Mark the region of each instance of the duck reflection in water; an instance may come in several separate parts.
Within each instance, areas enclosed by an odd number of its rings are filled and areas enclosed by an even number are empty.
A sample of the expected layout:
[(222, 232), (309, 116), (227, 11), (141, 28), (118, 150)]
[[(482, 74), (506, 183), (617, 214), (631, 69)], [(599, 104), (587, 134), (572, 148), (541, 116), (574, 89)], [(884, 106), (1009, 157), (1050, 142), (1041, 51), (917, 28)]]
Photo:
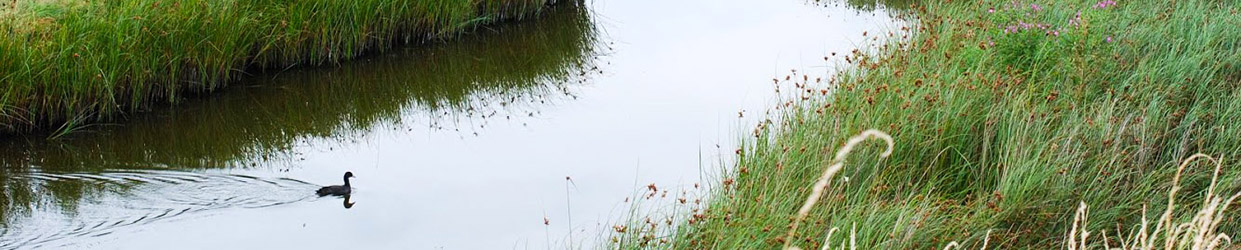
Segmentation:
[(342, 197), (344, 198), (343, 203), (344, 208), (349, 209), (355, 204), (355, 202), (351, 202), (350, 197), (352, 196), (347, 194)]

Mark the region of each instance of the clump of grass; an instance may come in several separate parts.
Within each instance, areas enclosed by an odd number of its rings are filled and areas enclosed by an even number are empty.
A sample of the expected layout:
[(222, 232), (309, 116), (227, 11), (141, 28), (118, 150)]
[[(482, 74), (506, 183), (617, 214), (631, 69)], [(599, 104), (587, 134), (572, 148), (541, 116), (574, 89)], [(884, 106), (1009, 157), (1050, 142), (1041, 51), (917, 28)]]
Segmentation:
[[(829, 77), (794, 75), (776, 78), (776, 85), (793, 85), (793, 99), (775, 106), (772, 119), (760, 123), (737, 152), (737, 162), (721, 178), (734, 184), (715, 189), (702, 220), (681, 224), (670, 235), (673, 248), (762, 249), (791, 244), (815, 249), (828, 244), (822, 239), (835, 228), (851, 228), (850, 241), (860, 248), (889, 249), (940, 248), (955, 240), (961, 248), (978, 248), (986, 241), (993, 248), (1058, 248), (1068, 245), (1064, 234), (1073, 227), (1074, 208), (1083, 202), (1095, 207), (1078, 228), (1130, 228), (1143, 222), (1144, 210), (1161, 211), (1209, 196), (1206, 191), (1229, 193), (1241, 190), (1241, 164), (1224, 161), (1217, 179), (1207, 171), (1187, 170), (1181, 175), (1176, 166), (1196, 152), (1224, 155), (1241, 155), (1241, 75), (1241, 28), (1241, 10), (1235, 3), (1205, 0), (1112, 2), (1089, 0), (1042, 0), (1032, 1), (984, 0), (920, 5), (901, 15), (914, 23), (889, 31), (869, 33), (898, 38), (828, 59), (843, 60), (843, 73)], [(788, 228), (813, 188), (805, 185), (820, 178), (826, 151), (861, 130), (880, 128), (899, 142), (880, 170), (877, 152), (857, 152), (850, 168), (839, 170), (840, 182), (823, 191), (821, 204), (807, 214), (797, 229)], [(1153, 195), (1171, 189), (1167, 180), (1179, 175), (1182, 190), (1172, 204), (1157, 203)], [(1235, 232), (1241, 215), (1234, 210), (1219, 211), (1218, 232)], [(1091, 240), (1091, 248), (1120, 240), (1120, 234)], [(1171, 221), (1192, 221), (1193, 213), (1171, 212)]]
[[(1232, 243), (1229, 234), (1217, 232), (1226, 217), (1227, 208), (1241, 196), (1241, 191), (1225, 199), (1215, 193), (1223, 163), (1222, 160), (1202, 154), (1197, 154), (1188, 158), (1178, 167), (1169, 192), (1167, 206), (1157, 221), (1153, 231), (1149, 228), (1144, 206), (1140, 226), (1132, 230), (1128, 238), (1117, 239), (1118, 249), (1218, 249)], [(1200, 209), (1184, 222), (1177, 223), (1173, 220), (1176, 213), (1176, 195), (1180, 188), (1180, 178), (1185, 169), (1194, 159), (1204, 158), (1215, 163), (1215, 168), (1208, 188), (1203, 197)], [(1071, 250), (1091, 248), (1089, 244), (1091, 233), (1084, 229), (1088, 214), (1088, 205), (1082, 202), (1074, 216), (1072, 227), (1066, 237), (1066, 247)], [(1101, 231), (1104, 249), (1115, 249), (1109, 241), (1105, 230)]]
[[(1115, 234), (1118, 235), (1116, 242), (1109, 241), (1106, 229), (1098, 231), (1101, 235), (1097, 241), (1090, 237), (1094, 234), (1084, 228), (1088, 215), (1088, 206), (1084, 202), (1080, 204), (1074, 215), (1070, 231), (1064, 236), (1065, 248), (1072, 250), (1088, 249), (1101, 244), (1104, 249), (1189, 249), (1202, 250), (1219, 249), (1232, 243), (1229, 235), (1217, 231), (1229, 206), (1241, 196), (1241, 191), (1226, 199), (1214, 193), (1222, 166), (1222, 161), (1203, 154), (1196, 154), (1185, 160), (1177, 169), (1177, 174), (1173, 179), (1171, 188), (1168, 193), (1168, 206), (1156, 222), (1154, 230), (1148, 227), (1149, 220), (1145, 217), (1146, 209), (1142, 209), (1143, 216), (1140, 225), (1131, 230), (1128, 237), (1118, 237), (1122, 230), (1118, 227)], [(1203, 198), (1201, 207), (1189, 220), (1178, 223), (1174, 221), (1176, 193), (1180, 190), (1180, 174), (1194, 159), (1204, 158), (1216, 163), (1210, 186)], [(850, 244), (846, 245), (843, 238), (838, 249), (856, 249), (852, 230), (848, 238)], [(833, 234), (839, 228), (831, 228), (828, 232), (822, 249), (829, 249)], [(961, 243), (952, 240), (943, 249), (961, 249)], [(990, 230), (983, 236), (981, 249), (986, 249), (990, 239)], [(786, 245), (784, 249), (801, 249)]]
[(260, 69), (337, 63), (371, 51), (381, 51), (401, 43), (417, 42), (467, 31), (478, 25), (503, 20), (531, 17), (554, 0), (484, 0), (462, 1), (438, 0), (287, 1), (159, 1), (153, 0), (100, 2), (24, 0), (10, 6), (0, 17), (0, 105), (0, 133), (16, 133), (57, 128), (73, 129), (69, 122), (94, 121), (114, 117), (119, 113), (140, 110), (151, 104), (176, 102), (187, 94), (213, 91), (248, 72)]
[[(679, 190), (666, 188), (662, 188), (655, 183), (650, 183), (641, 190), (623, 201), (626, 210), (623, 215), (627, 220), (603, 229), (597, 238), (605, 241), (600, 243), (608, 248), (666, 248), (674, 245), (674, 234), (683, 223), (694, 224), (707, 219), (706, 192), (712, 189), (695, 182), (692, 188), (683, 187)], [(723, 185), (732, 185), (726, 180)]]
[[(1103, 249), (1200, 249), (1204, 250), (1217, 249), (1231, 243), (1231, 236), (1217, 231), (1229, 206), (1241, 196), (1241, 191), (1227, 198), (1215, 195), (1223, 162), (1204, 154), (1196, 154), (1186, 159), (1178, 166), (1169, 191), (1167, 206), (1157, 221), (1153, 231), (1149, 228), (1144, 205), (1140, 225), (1131, 231), (1128, 238), (1117, 238), (1118, 248), (1113, 248), (1105, 230), (1100, 231)], [(855, 146), (868, 138), (884, 139), (888, 147), (879, 157), (889, 157), (894, 143), (888, 134), (875, 130), (867, 130), (849, 139), (837, 152), (822, 174), (812, 187), (811, 193), (794, 218), (786, 237), (792, 239), (800, 224), (822, 197), (824, 191), (832, 179), (844, 166), (844, 159)], [(1215, 166), (1210, 183), (1202, 200), (1201, 208), (1187, 221), (1179, 223), (1173, 222), (1176, 211), (1176, 194), (1181, 188), (1181, 176), (1184, 171), (1194, 160), (1202, 158), (1215, 162)], [(1084, 229), (1087, 219), (1088, 205), (1082, 202), (1074, 215), (1070, 230), (1064, 238), (1067, 250), (1091, 249), (1091, 232)], [(838, 249), (856, 249), (856, 223), (854, 223), (846, 241), (842, 239)], [(823, 241), (822, 250), (830, 249), (834, 234), (840, 228), (834, 227), (827, 231)], [(989, 229), (982, 239), (982, 249), (987, 249), (991, 233)], [(961, 243), (952, 240), (943, 249), (960, 249)], [(783, 249), (802, 249), (793, 245), (791, 241), (785, 241)], [(1122, 232), (1118, 227), (1117, 235)]]
[[(787, 238), (793, 238), (794, 234), (797, 230), (801, 222), (808, 216), (810, 211), (821, 198), (831, 179), (843, 168), (845, 158), (854, 147), (868, 138), (877, 138), (881, 139), (887, 143), (887, 149), (879, 156), (885, 158), (891, 154), (894, 143), (890, 135), (877, 130), (866, 130), (860, 134), (849, 139), (837, 152), (835, 156), (814, 185), (810, 195), (799, 210), (790, 228)], [(784, 249), (799, 249), (801, 248), (791, 246), (792, 241), (785, 241)], [(826, 238), (831, 238), (831, 230)]]

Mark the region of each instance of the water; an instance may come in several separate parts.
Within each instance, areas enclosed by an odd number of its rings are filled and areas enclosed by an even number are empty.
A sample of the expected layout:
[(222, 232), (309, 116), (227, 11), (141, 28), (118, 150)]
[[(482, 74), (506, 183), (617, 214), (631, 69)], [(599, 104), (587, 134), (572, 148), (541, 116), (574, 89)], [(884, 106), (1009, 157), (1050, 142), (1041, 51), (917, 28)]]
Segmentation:
[[(433, 45), (397, 49), (342, 65), (257, 74), (235, 87), (178, 105), (135, 115), (118, 124), (98, 125), (56, 141), (17, 138), (1, 143), (0, 248), (172, 249), (316, 249), (339, 248), (386, 249), (461, 249), (594, 247), (612, 222), (629, 211), (631, 203), (624, 201), (654, 183), (665, 189), (692, 190), (695, 183), (710, 183), (719, 166), (730, 159), (737, 138), (776, 101), (771, 79), (788, 75), (793, 68), (821, 77), (829, 73), (824, 56), (832, 52), (847, 52), (869, 40), (861, 32), (895, 25), (885, 12), (872, 3), (824, 4), (794, 0), (764, 1), (603, 1), (557, 7), (541, 19), (495, 27)], [(343, 172), (353, 171), (355, 192), (350, 198), (314, 196), (318, 186), (340, 184)]]

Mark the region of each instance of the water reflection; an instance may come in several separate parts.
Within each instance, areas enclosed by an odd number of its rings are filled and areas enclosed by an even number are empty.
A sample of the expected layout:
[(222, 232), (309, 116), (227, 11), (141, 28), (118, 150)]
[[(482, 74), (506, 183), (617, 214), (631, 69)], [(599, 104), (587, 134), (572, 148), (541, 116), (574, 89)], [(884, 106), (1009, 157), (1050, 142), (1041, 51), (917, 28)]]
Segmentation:
[[(274, 206), (313, 198), (316, 185), (295, 180), (212, 173), (212, 169), (245, 168), (291, 168), (302, 155), (291, 150), (315, 139), (346, 141), (382, 130), (424, 128), (461, 131), (464, 137), (480, 132), (490, 121), (515, 116), (538, 116), (540, 108), (574, 97), (574, 89), (598, 71), (592, 64), (597, 53), (595, 27), (581, 2), (567, 1), (546, 12), (547, 16), (526, 22), (489, 28), (442, 44), (406, 49), (331, 68), (305, 69), (264, 74), (225, 92), (170, 108), (163, 108), (125, 119), (124, 125), (96, 126), (92, 132), (75, 134), (56, 142), (30, 138), (11, 138), (0, 144), (0, 190), (0, 248), (42, 245), (60, 239), (110, 234), (112, 229), (222, 208)], [(346, 195), (342, 204), (348, 209), (354, 205)], [(412, 121), (407, 117), (425, 117)]]
[(344, 195), (342, 204), (345, 209), (349, 209), (353, 207), (356, 202), (351, 202), (351, 195)]
[[(6, 223), (19, 223), (0, 232), (0, 248), (60, 246), (68, 242), (57, 242), (66, 239), (109, 235), (118, 229), (160, 221), (198, 212), (204, 212), (230, 208), (264, 208), (313, 199), (315, 195), (307, 191), (318, 185), (287, 178), (268, 178), (243, 175), (200, 173), (163, 170), (117, 170), (97, 173), (70, 173), (64, 174), (37, 172), (14, 175), (10, 179), (28, 180), (34, 184), (29, 187), (32, 193), (63, 192), (65, 187), (75, 187), (68, 190), (86, 190), (77, 201), (46, 199), (36, 201), (31, 210), (26, 210), (21, 214), (6, 214)], [(60, 205), (60, 210), (40, 209), (46, 205)], [(79, 210), (72, 206), (82, 206), (92, 208)]]

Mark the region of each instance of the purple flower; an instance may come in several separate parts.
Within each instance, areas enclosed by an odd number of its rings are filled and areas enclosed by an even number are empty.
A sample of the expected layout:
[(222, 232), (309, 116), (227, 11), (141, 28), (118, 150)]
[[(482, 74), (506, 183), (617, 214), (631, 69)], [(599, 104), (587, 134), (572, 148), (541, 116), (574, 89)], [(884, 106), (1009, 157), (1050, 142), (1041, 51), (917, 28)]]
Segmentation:
[(1054, 30), (1053, 33), (1054, 36), (1059, 36), (1060, 34), (1058, 30)]
[(1110, 6), (1113, 6), (1117, 4), (1114, 0), (1103, 0), (1105, 1), (1100, 1), (1093, 7), (1096, 8), (1106, 8)]
[(1111, 36), (1108, 36), (1105, 38), (1105, 42), (1109, 43), (1113, 41), (1112, 37)]
[(1018, 30), (1018, 28), (1019, 27), (1010, 25), (1011, 26), (1006, 27), (1005, 29), (1005, 33), (1016, 33)]
[(1042, 9), (1039, 5), (1035, 4), (1031, 3), (1033, 4), (1030, 4), (1031, 9), (1033, 9), (1035, 11), (1041, 11)]
[(993, 13), (995, 12), (994, 8), (989, 8), (988, 11), (988, 13)]

